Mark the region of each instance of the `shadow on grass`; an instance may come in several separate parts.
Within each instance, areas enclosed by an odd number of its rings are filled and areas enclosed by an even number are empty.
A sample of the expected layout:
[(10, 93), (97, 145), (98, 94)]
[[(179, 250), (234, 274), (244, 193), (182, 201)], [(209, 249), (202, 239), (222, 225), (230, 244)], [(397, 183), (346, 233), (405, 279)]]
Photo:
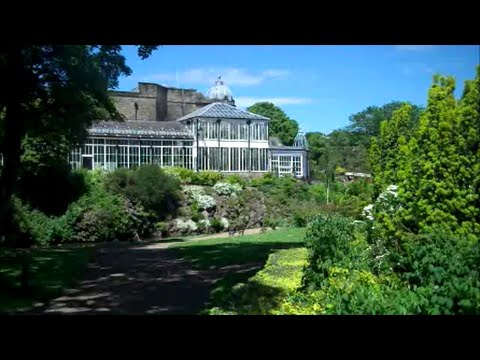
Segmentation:
[(296, 248), (304, 245), (298, 242), (274, 241), (264, 242), (260, 243), (252, 241), (243, 241), (227, 241), (217, 244), (209, 244), (203, 245), (200, 243), (195, 244), (195, 246), (181, 246), (167, 249), (177, 256), (189, 261), (199, 268), (206, 269), (229, 267), (233, 267), (248, 264), (264, 264), (272, 250)]
[[(190, 261), (196, 268), (214, 270), (219, 274), (219, 280), (214, 283), (211, 291), (209, 301), (204, 305), (208, 308), (219, 308), (225, 311), (233, 311), (244, 314), (253, 314), (264, 313), (278, 305), (284, 292), (280, 289), (255, 282), (247, 282), (250, 278), (263, 268), (270, 254), (275, 250), (296, 248), (304, 246), (298, 242), (268, 242), (264, 243), (244, 242), (237, 243), (224, 243), (213, 245), (203, 245), (189, 246), (167, 249), (177, 256)], [(206, 314), (205, 308), (201, 313)]]
[[(61, 294), (64, 289), (73, 286), (84, 273), (91, 252), (85, 248), (78, 248), (69, 250), (59, 249), (41, 250), (37, 249), (18, 251), (0, 249), (0, 313), (9, 313), (23, 307), (27, 308), (32, 306), (35, 302), (42, 302)], [(22, 265), (25, 261), (28, 265), (28, 288), (21, 288)]]
[(297, 242), (270, 242), (260, 243), (240, 241), (208, 245), (185, 246), (173, 249), (149, 248), (140, 246), (103, 249), (97, 253), (94, 259), (89, 265), (83, 281), (76, 286), (48, 303), (29, 312), (33, 314), (199, 314), (202, 309), (213, 306), (229, 293), (235, 284), (246, 281), (263, 267), (270, 253), (274, 250), (302, 246)]

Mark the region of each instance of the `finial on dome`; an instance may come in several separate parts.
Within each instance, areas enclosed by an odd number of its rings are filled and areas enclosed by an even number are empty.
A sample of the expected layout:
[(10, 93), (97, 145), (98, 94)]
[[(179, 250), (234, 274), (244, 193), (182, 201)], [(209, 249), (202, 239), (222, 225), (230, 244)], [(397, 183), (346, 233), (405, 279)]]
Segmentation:
[(233, 102), (233, 96), (231, 90), (224, 83), (221, 78), (220, 74), (215, 81), (215, 85), (208, 90), (206, 94), (209, 99), (222, 101), (227, 100), (225, 101)]

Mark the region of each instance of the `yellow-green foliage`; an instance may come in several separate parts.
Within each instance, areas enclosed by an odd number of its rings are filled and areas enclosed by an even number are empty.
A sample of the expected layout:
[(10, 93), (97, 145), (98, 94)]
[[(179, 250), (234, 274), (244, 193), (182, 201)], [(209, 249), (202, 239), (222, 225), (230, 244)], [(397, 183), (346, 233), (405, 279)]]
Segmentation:
[(246, 283), (240, 283), (234, 286), (227, 299), (225, 299), (225, 306), (212, 308), (207, 312), (211, 315), (254, 314), (275, 314), (279, 312), (278, 305), (285, 301), (286, 298), (301, 286), (303, 272), (303, 268), (307, 265), (307, 250), (303, 248), (290, 249), (280, 250), (270, 255), (264, 269), (261, 270)]
[(369, 314), (408, 313), (397, 307), (389, 307), (390, 300), (394, 289), (398, 289), (400, 285), (399, 281), (394, 275), (382, 275), (378, 276), (367, 270), (353, 270), (340, 267), (334, 266), (328, 269), (329, 275), (324, 285), (320, 290), (294, 293), (283, 301), (274, 314), (301, 315), (346, 314)]
[(286, 291), (293, 291), (300, 287), (302, 279), (302, 268), (307, 265), (307, 250), (304, 248), (298, 248), (296, 249), (280, 250), (270, 256), (264, 269), (257, 273), (251, 280), (267, 286), (276, 287)]

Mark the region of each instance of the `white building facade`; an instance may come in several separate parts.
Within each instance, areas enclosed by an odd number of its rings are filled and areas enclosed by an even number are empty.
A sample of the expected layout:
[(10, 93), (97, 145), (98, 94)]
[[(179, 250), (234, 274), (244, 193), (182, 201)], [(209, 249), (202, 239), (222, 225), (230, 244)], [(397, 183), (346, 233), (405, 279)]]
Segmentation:
[(98, 121), (89, 131), (87, 142), (71, 153), (70, 162), (73, 168), (103, 169), (112, 170), (122, 167), (132, 168), (148, 164), (156, 164), (162, 167), (182, 167), (198, 171), (218, 171), (224, 173), (234, 173), (245, 174), (273, 172), (279, 175), (290, 174), (299, 178), (308, 178), (308, 145), (302, 133), (297, 135), (294, 146), (283, 146), (269, 136), (269, 125), (270, 119), (235, 107), (233, 97), (229, 88), (220, 80), (207, 92), (206, 101), (210, 103), (174, 120), (163, 121), (146, 119), (137, 120), (138, 102), (134, 101), (135, 111), (135, 120), (126, 119), (124, 122)]

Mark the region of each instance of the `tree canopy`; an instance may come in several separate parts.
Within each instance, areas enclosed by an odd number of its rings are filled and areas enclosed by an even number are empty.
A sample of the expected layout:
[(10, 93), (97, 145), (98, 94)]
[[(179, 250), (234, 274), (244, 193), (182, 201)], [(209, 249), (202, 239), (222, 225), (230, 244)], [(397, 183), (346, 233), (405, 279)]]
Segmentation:
[[(8, 216), (11, 212), (10, 204), (21, 165), (22, 155), (34, 162), (36, 155), (44, 158), (36, 163), (44, 164), (45, 156), (53, 158), (65, 158), (71, 146), (81, 142), (86, 136), (88, 127), (96, 120), (121, 119), (108, 93), (108, 89), (118, 87), (118, 78), (122, 75), (131, 75), (131, 69), (126, 65), (125, 58), (121, 53), (122, 47), (117, 45), (14, 45), (0, 47), (0, 76), (7, 82), (0, 88), (0, 152), (3, 156), (4, 162), (0, 180), (0, 236), (4, 237)], [(137, 52), (142, 59), (148, 57), (157, 46), (147, 45), (140, 45)]]
[(295, 137), (298, 132), (299, 128), (298, 122), (288, 117), (282, 109), (269, 102), (259, 102), (247, 108), (247, 111), (270, 118), (269, 131), (270, 136), (278, 137), (284, 145), (292, 145)]
[[(380, 123), (385, 120), (390, 120), (392, 117), (394, 112), (403, 106), (407, 102), (393, 101), (380, 107), (374, 106), (370, 106), (358, 113), (351, 115), (349, 119), (351, 124), (347, 127), (347, 130), (370, 136), (378, 136), (380, 133)], [(414, 122), (418, 122), (419, 117), (423, 109), (419, 106), (410, 104), (412, 107), (412, 114)]]

